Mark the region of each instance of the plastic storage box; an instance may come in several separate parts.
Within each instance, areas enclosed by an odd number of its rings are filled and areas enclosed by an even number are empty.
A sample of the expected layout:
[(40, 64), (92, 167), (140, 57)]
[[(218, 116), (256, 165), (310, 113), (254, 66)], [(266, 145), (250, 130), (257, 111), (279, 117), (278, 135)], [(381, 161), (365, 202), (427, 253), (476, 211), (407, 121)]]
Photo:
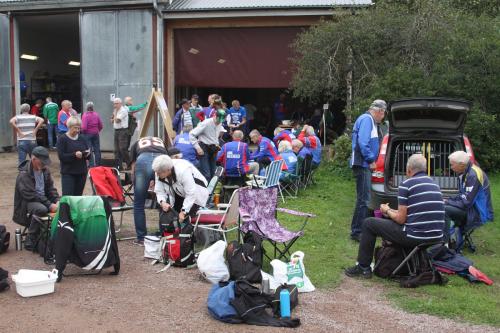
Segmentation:
[(51, 271), (31, 270), (25, 269), (21, 269), (17, 274), (12, 276), (12, 280), (16, 283), (16, 290), (19, 295), (23, 297), (29, 297), (47, 294), (54, 292), (54, 288), (58, 275), (57, 268)]

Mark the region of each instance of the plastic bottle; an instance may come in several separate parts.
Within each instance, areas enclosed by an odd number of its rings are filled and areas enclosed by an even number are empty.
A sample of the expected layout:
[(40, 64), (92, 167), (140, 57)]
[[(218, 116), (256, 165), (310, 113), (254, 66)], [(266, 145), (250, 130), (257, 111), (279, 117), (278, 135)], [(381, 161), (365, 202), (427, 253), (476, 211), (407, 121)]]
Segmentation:
[(290, 295), (288, 290), (287, 289), (283, 289), (280, 293), (280, 314), (282, 318), (290, 318)]

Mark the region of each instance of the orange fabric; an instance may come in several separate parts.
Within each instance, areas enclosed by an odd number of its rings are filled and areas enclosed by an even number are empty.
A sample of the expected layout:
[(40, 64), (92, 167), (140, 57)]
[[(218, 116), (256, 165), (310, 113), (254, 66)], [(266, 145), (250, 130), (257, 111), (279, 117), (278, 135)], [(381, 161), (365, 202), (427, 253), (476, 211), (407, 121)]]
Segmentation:
[(112, 168), (99, 166), (100, 167), (94, 167), (89, 170), (91, 180), (94, 185), (95, 190), (97, 195), (108, 196), (112, 199), (121, 203), (125, 201), (123, 193), (122, 188), (117, 177)]

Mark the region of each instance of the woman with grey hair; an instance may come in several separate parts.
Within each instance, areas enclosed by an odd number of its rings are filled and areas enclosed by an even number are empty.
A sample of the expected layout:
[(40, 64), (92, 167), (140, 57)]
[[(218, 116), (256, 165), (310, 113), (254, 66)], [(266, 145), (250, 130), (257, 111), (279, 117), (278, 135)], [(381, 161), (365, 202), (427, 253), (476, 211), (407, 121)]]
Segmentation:
[(81, 196), (85, 186), (87, 171), (87, 161), (90, 157), (90, 150), (86, 142), (80, 134), (79, 136), (82, 122), (77, 116), (71, 116), (66, 123), (68, 130), (67, 132), (59, 136), (57, 143), (57, 149), (60, 162), (60, 166), (62, 189), (62, 195)]
[(101, 158), (100, 143), (99, 133), (103, 128), (103, 124), (99, 114), (94, 110), (94, 103), (90, 101), (86, 105), (86, 111), (82, 117), (82, 122), (81, 131), (85, 140), (86, 140), (88, 146), (91, 150), (91, 157), (89, 163), (89, 167), (99, 166)]
[(167, 211), (173, 206), (175, 210), (179, 212), (179, 220), (184, 220), (188, 215), (194, 217), (199, 208), (206, 205), (209, 195), (207, 188), (207, 181), (196, 167), (188, 161), (181, 159), (173, 159), (166, 155), (162, 155), (155, 158), (153, 162), (152, 167), (156, 175), (155, 180), (155, 191), (158, 202), (163, 210)]

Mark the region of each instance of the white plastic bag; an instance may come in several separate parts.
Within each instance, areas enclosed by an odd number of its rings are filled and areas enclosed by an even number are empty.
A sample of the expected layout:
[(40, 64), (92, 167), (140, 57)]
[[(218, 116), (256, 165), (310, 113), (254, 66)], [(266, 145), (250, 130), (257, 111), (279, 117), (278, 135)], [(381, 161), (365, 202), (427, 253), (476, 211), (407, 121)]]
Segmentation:
[(208, 248), (200, 252), (197, 261), (197, 265), (201, 273), (207, 280), (213, 284), (219, 283), (221, 281), (228, 281), (230, 276), (228, 268), (225, 263), (224, 256), (224, 252), (227, 246), (226, 242), (221, 239)]
[(160, 237), (156, 236), (146, 236), (144, 239), (144, 256), (145, 258), (149, 258), (157, 260), (160, 259), (161, 254)]
[(297, 286), (299, 292), (311, 292), (315, 290), (315, 288), (305, 273), (305, 268), (303, 263), (304, 255), (303, 251), (295, 251), (291, 256), (291, 260), (288, 264), (276, 259), (272, 260), (270, 264), (273, 268), (273, 274), (275, 286), (271, 286), (270, 285), (271, 289), (275, 289), (281, 284), (287, 283), (288, 284), (293, 284)]
[(303, 263), (304, 255), (303, 251), (295, 251), (291, 256), (291, 260), (289, 264), (288, 262), (287, 268), (287, 272), (288, 284), (295, 284), (300, 292), (311, 292), (315, 290), (315, 288), (305, 273), (305, 268)]

